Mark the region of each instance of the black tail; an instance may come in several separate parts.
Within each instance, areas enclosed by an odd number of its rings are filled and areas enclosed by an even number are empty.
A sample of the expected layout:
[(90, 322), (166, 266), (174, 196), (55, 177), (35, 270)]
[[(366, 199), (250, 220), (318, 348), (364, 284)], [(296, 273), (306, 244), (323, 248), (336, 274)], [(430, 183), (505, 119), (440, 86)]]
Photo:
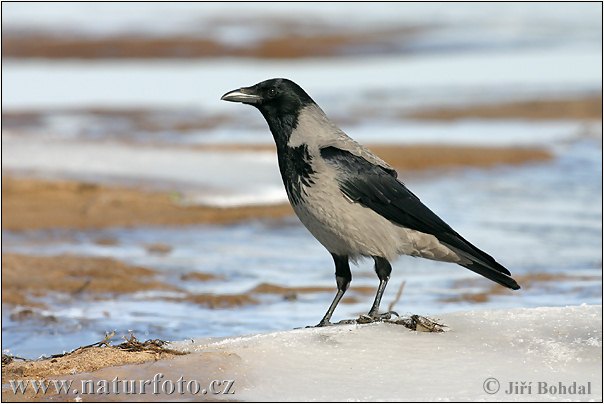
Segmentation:
[(511, 274), (507, 269), (500, 264), (492, 257), (483, 251), (473, 245), (458, 234), (450, 235), (456, 239), (455, 246), (450, 245), (444, 241), (440, 241), (444, 243), (461, 257), (467, 260), (458, 264), (493, 281), (501, 285), (514, 290), (520, 289), (518, 283), (510, 276)]
[[(469, 264), (459, 264), (501, 285), (511, 289), (516, 290), (520, 289), (520, 287), (516, 281), (510, 276), (505, 273), (493, 268), (493, 267), (484, 265), (484, 264), (478, 261), (473, 261)], [(506, 269), (499, 264), (496, 264), (502, 268), (509, 273)]]

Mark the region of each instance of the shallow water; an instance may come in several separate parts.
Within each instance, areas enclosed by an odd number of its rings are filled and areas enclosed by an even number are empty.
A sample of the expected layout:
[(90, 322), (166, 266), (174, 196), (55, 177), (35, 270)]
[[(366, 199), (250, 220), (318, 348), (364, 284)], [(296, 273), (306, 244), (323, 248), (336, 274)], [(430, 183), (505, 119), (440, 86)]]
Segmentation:
[[(602, 155), (597, 141), (585, 140), (557, 146), (558, 157), (552, 162), (520, 167), (502, 167), (490, 170), (463, 170), (411, 179), (406, 183), (422, 200), (463, 235), (496, 258), (516, 275), (561, 274), (579, 278), (549, 282), (533, 282), (521, 291), (493, 297), (486, 302), (446, 301), (462, 294), (489, 290), (488, 282), (476, 282), (478, 276), (458, 266), (404, 257), (393, 264), (393, 276), (384, 298), (384, 308), (392, 301), (401, 282), (406, 282), (402, 299), (394, 308), (403, 312), (434, 314), (472, 308), (559, 306), (581, 304), (601, 304), (601, 273)], [(242, 293), (263, 282), (294, 286), (334, 286), (331, 257), (293, 217), (285, 220), (257, 221), (228, 226), (194, 226), (182, 228), (145, 228), (90, 231), (3, 232), (3, 251), (47, 255), (64, 253), (95, 256), (108, 256), (131, 263), (159, 269), (168, 281), (196, 293)], [(51, 312), (59, 321), (45, 325), (42, 331), (37, 321), (14, 322), (3, 312), (3, 347), (18, 355), (33, 356), (52, 353), (100, 339), (105, 332), (115, 329), (124, 334), (131, 328), (139, 336), (177, 340), (207, 336), (227, 336), (292, 328), (317, 323), (332, 299), (332, 293), (299, 294), (295, 301), (285, 300), (279, 295), (260, 296), (261, 304), (231, 309), (209, 309), (191, 304), (157, 301), (157, 294), (143, 293), (110, 301), (69, 301)], [(358, 295), (359, 303), (340, 305), (334, 316), (338, 319), (355, 317), (369, 308), (372, 296)], [(353, 269), (353, 286), (378, 286), (369, 261), (365, 261)], [(224, 276), (224, 280), (182, 283), (178, 275), (192, 270)], [(145, 246), (153, 243), (167, 244), (173, 248), (167, 255), (150, 255)], [(101, 238), (116, 239), (115, 245), (100, 245), (95, 241)]]

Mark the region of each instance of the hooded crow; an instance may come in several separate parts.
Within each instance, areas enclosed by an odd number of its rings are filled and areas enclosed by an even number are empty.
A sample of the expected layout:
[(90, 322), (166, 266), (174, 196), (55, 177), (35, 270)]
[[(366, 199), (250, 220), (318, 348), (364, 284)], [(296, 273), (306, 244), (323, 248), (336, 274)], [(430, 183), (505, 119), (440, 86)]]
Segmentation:
[(390, 317), (379, 313), (379, 305), (391, 273), (391, 263), (399, 254), (458, 264), (499, 284), (515, 290), (520, 288), (507, 269), (498, 263), (495, 259), (466, 240), (426, 206), (398, 179), (395, 169), (364, 147), (349, 137), (331, 121), (322, 110), (302, 88), (290, 80), (280, 78), (267, 80), (252, 86), (231, 91), (222, 96), (221, 100), (244, 103), (256, 107), (265, 118), (276, 143), (279, 168), (289, 200), (297, 216), (314, 237), (330, 252), (335, 263), (337, 294), (318, 326), (329, 325), (333, 312), (349, 286), (352, 278), (349, 263), (361, 257), (372, 257), (375, 263), (375, 271), (380, 281), (374, 302), (367, 316), (374, 321)]

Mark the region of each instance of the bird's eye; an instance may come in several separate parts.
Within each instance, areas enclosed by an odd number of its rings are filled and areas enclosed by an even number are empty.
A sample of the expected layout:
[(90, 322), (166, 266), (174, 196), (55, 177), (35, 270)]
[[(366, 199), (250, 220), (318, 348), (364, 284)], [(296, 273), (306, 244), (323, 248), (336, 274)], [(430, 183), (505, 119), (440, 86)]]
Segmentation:
[(271, 98), (276, 96), (277, 94), (277, 90), (274, 88), (270, 88), (268, 91), (268, 96)]

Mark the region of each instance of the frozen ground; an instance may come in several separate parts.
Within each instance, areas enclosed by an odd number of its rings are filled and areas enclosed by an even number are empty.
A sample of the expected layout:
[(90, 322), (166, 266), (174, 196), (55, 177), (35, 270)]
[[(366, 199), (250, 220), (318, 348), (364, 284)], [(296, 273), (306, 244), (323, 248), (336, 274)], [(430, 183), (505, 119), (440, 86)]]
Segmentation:
[(565, 94), (598, 90), (601, 86), (602, 59), (598, 44), (537, 49), (506, 49), (495, 52), (465, 53), (454, 56), (446, 54), (406, 56), (350, 57), (336, 59), (280, 60), (225, 59), (166, 61), (78, 61), (8, 60), (3, 62), (2, 71), (5, 82), (2, 88), (3, 110), (103, 107), (196, 107), (206, 111), (233, 111), (233, 106), (218, 100), (226, 91), (274, 77), (285, 77), (296, 81), (328, 112), (378, 105), (388, 102), (390, 107), (479, 101), (485, 100), (534, 98), (546, 94)]
[[(181, 375), (187, 380), (203, 378), (233, 379), (234, 395), (214, 397), (248, 401), (497, 401), (549, 401), (553, 400), (602, 401), (602, 307), (582, 305), (566, 307), (459, 312), (437, 316), (451, 329), (443, 333), (425, 333), (410, 331), (401, 326), (380, 324), (339, 326), (315, 329), (305, 329), (215, 340), (204, 339), (174, 343), (176, 347), (194, 352), (194, 354), (172, 360), (136, 366), (130, 366), (93, 373), (92, 377), (115, 377), (116, 373), (122, 379), (151, 379), (159, 371), (167, 379), (177, 380)], [(210, 352), (225, 359), (215, 377), (198, 369)], [(573, 383), (584, 388), (586, 394), (568, 394)], [(521, 382), (531, 387), (520, 394), (509, 385), (520, 386)], [(560, 383), (567, 386), (566, 394), (561, 394)]]

